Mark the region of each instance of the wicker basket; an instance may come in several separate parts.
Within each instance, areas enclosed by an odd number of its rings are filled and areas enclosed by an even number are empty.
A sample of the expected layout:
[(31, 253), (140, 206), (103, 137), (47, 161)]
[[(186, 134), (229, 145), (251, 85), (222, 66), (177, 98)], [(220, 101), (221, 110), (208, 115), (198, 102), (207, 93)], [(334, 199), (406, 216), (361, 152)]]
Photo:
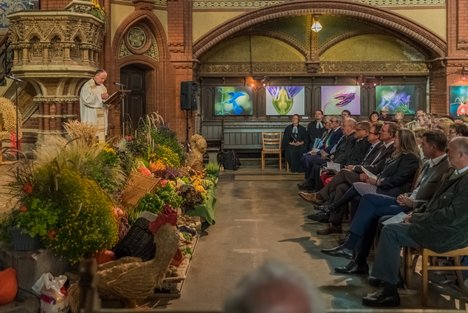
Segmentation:
[(157, 185), (161, 178), (148, 177), (141, 174), (137, 172), (132, 172), (129, 178), (129, 180), (122, 194), (121, 203), (126, 207), (135, 207), (143, 196), (150, 192), (154, 191)]

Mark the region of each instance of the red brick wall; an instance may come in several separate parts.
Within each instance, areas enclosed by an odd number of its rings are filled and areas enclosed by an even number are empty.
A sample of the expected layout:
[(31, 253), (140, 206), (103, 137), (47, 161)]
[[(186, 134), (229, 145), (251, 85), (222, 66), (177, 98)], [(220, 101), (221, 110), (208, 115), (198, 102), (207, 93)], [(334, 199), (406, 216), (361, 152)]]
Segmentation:
[(449, 97), (449, 87), (452, 85), (468, 85), (468, 82), (462, 79), (462, 67), (468, 67), (468, 16), (466, 12), (468, 9), (468, 0), (454, 0), (446, 2), (447, 8), (447, 47), (448, 47), (445, 73), (446, 75), (446, 84), (445, 89), (446, 93), (444, 101), (444, 113), (448, 113)]
[[(173, 69), (172, 72), (173, 77), (171, 81), (174, 85), (173, 89), (175, 100), (175, 104), (171, 113), (167, 117), (172, 129), (175, 130), (181, 139), (185, 139), (185, 112), (180, 109), (180, 83), (183, 81), (189, 81), (193, 80), (193, 58), (192, 47), (193, 43), (192, 34), (192, 0), (167, 0), (168, 20), (168, 47), (170, 55), (170, 60)], [(194, 125), (194, 113), (190, 120), (191, 135), (196, 131)]]
[(40, 2), (40, 9), (43, 10), (60, 10), (64, 9), (66, 5), (67, 5), (72, 1), (70, 0), (43, 0), (38, 2)]

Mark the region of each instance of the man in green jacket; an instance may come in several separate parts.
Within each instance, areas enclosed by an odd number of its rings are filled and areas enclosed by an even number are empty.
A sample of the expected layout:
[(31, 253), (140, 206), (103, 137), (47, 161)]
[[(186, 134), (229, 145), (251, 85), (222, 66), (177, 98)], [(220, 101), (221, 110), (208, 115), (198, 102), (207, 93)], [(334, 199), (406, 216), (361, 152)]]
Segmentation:
[(447, 154), (452, 167), (436, 192), (425, 208), (407, 216), (403, 223), (386, 225), (382, 230), (371, 275), (384, 282), (384, 290), (363, 297), (362, 301), (364, 305), (381, 307), (398, 306), (400, 301), (397, 289), (397, 284), (399, 280), (399, 273), (400, 251), (403, 246), (418, 248), (428, 248), (436, 252), (444, 252), (461, 248), (468, 246), (468, 211), (465, 206), (468, 201), (468, 195), (466, 191), (468, 186), (468, 137), (455, 137), (449, 144)]

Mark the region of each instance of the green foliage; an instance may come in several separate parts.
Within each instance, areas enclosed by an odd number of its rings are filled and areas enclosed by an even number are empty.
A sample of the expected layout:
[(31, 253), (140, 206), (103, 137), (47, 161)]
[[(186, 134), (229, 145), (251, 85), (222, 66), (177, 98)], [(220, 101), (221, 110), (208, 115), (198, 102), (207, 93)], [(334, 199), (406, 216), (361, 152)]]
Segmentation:
[(207, 164), (206, 163), (205, 168), (206, 174), (210, 176), (215, 176), (215, 177), (219, 176), (219, 166), (218, 164), (214, 162), (211, 162)]
[(32, 197), (27, 199), (20, 208), (20, 211), (16, 218), (16, 226), (26, 231), (26, 233), (32, 237), (38, 236), (41, 237), (45, 237), (50, 229), (54, 228), (58, 221), (60, 213), (60, 209), (49, 199), (43, 199)]
[(162, 209), (164, 202), (160, 199), (158, 195), (153, 193), (147, 193), (139, 202), (137, 206), (133, 209), (129, 217), (131, 221), (135, 221), (137, 217), (137, 216), (140, 212), (147, 211), (153, 213), (157, 215)]
[(9, 234), (9, 230), (10, 228), (15, 226), (16, 222), (16, 217), (19, 212), (19, 211), (14, 210), (16, 211), (10, 212), (6, 212), (0, 213), (0, 242), (7, 242), (11, 241)]
[(46, 245), (72, 264), (77, 262), (83, 257), (88, 256), (96, 251), (111, 248), (117, 240), (117, 222), (113, 214), (113, 206), (109, 197), (94, 180), (86, 177), (75, 168), (73, 163), (62, 163), (59, 168), (57, 161), (37, 167), (28, 181), (32, 186), (21, 198), (21, 206), (11, 215), (15, 225), (31, 236), (39, 236)]
[(169, 148), (172, 152), (178, 155), (179, 164), (185, 160), (185, 152), (183, 148), (179, 143), (176, 134), (168, 128), (163, 127), (155, 129), (151, 129), (150, 135), (155, 144), (159, 146), (165, 146)]
[(150, 156), (150, 160), (154, 161), (159, 160), (160, 160), (168, 167), (179, 167), (181, 161), (180, 156), (169, 147), (161, 144), (159, 145), (158, 145), (155, 152)]
[(98, 250), (109, 249), (114, 245), (117, 240), (117, 235), (118, 229), (117, 222), (113, 214), (112, 202), (93, 180), (83, 177), (76, 171), (64, 169), (58, 178), (58, 188), (56, 192), (56, 200), (59, 213), (58, 219), (55, 227), (49, 230), (47, 236), (44, 238), (47, 245), (53, 249), (56, 253), (72, 263), (76, 263), (83, 257), (88, 256)]
[(183, 198), (177, 194), (177, 192), (170, 184), (166, 184), (164, 187), (160, 188), (156, 191), (156, 193), (161, 200), (162, 200), (164, 204), (168, 204), (172, 206), (174, 208), (179, 208), (183, 202)]
[(148, 153), (148, 146), (145, 142), (142, 137), (138, 137), (134, 139), (125, 143), (125, 149), (129, 152), (130, 152), (132, 156), (137, 157), (143, 157), (147, 155)]
[(105, 147), (101, 150), (100, 150), (94, 159), (89, 159), (85, 168), (84, 166), (85, 171), (84, 172), (85, 175), (93, 179), (107, 192), (111, 194), (116, 192), (122, 188), (124, 182), (123, 177), (123, 173), (120, 166), (120, 160), (119, 156), (115, 150), (109, 147)]

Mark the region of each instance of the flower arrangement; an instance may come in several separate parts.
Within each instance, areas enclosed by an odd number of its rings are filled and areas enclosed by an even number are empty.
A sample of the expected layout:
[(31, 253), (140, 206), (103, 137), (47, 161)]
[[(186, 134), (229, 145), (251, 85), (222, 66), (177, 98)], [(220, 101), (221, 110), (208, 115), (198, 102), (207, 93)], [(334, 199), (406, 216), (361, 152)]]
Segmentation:
[(113, 206), (111, 201), (94, 180), (85, 177), (75, 169), (64, 167), (57, 168), (57, 164), (50, 164), (37, 168), (33, 168), (31, 176), (25, 178), (24, 173), (30, 172), (30, 170), (19, 171), (17, 182), (24, 182), (21, 192), (23, 193), (19, 207), (13, 212), (16, 226), (31, 236), (38, 236), (46, 245), (72, 264), (78, 262), (81, 257), (91, 254), (98, 250), (112, 247), (117, 238), (117, 222), (113, 214)]
[(112, 247), (117, 240), (118, 222), (114, 216), (113, 203), (110, 195), (120, 189), (123, 184), (125, 177), (120, 167), (120, 160), (115, 150), (111, 147), (94, 143), (94, 134), (88, 134), (93, 129), (87, 129), (76, 123), (66, 124), (71, 140), (60, 138), (50, 139), (47, 145), (39, 147), (34, 161), (24, 161), (15, 172), (15, 179), (10, 185), (12, 192), (20, 201), (11, 215), (12, 223), (26, 233), (32, 236), (38, 236), (46, 246), (52, 249), (60, 256), (72, 263), (78, 262), (81, 257), (92, 254), (96, 251)]

